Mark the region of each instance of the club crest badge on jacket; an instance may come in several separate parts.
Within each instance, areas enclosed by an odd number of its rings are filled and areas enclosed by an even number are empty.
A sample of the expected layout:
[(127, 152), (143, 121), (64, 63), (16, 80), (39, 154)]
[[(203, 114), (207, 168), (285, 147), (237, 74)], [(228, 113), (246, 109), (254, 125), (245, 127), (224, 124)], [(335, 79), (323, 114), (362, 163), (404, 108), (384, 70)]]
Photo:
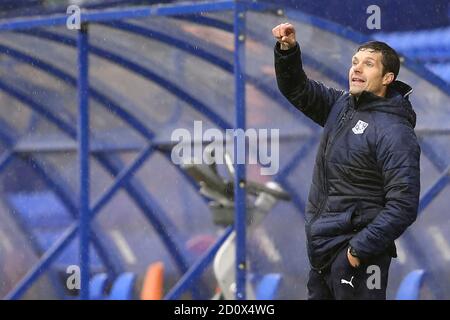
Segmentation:
[(362, 134), (368, 126), (368, 123), (365, 122), (361, 120), (358, 120), (358, 121), (354, 127), (352, 129), (353, 133), (356, 134)]

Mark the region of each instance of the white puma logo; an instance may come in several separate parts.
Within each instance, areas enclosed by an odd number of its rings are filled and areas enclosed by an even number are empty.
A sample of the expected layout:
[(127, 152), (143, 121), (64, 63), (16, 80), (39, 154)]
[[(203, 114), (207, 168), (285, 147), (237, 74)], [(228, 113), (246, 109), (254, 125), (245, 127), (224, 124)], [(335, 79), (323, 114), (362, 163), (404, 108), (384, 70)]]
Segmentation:
[(341, 284), (347, 284), (351, 286), (353, 289), (354, 287), (352, 283), (354, 276), (352, 276), (350, 280), (351, 281), (344, 280), (346, 279), (341, 279)]

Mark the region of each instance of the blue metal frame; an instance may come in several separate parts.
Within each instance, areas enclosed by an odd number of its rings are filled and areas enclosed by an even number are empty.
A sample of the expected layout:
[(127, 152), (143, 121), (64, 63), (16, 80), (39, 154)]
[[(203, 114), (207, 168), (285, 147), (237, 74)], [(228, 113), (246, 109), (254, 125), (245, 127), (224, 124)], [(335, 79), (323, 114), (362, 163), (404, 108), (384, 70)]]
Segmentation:
[[(241, 151), (246, 155), (246, 147), (244, 131), (246, 130), (245, 85), (245, 76), (244, 72), (245, 68), (245, 63), (246, 11), (238, 0), (234, 12), (234, 66), (235, 88), (235, 103), (236, 107), (235, 116), (235, 127), (237, 133), (234, 137), (234, 154), (235, 176), (234, 186), (235, 206), (236, 253), (236, 300), (246, 300), (246, 272), (247, 268), (246, 253), (246, 170), (245, 163), (239, 163), (239, 154)], [(240, 150), (240, 142), (244, 136), (244, 151)]]
[[(91, 93), (94, 99), (106, 106), (113, 109), (118, 115), (125, 119), (135, 128), (148, 138), (153, 137), (153, 134), (133, 116), (128, 116), (129, 114), (107, 98), (91, 88)], [(73, 85), (77, 82), (74, 78), (60, 70), (48, 64), (36, 59), (24, 55), (16, 50), (9, 52), (9, 48), (5, 50), (10, 54), (15, 55), (21, 59), (31, 62), (34, 66), (44, 69), (49, 67), (46, 71), (63, 80), (64, 80)], [(74, 130), (67, 124), (55, 117), (47, 118), (48, 113), (43, 106), (32, 104), (34, 109), (54, 123), (65, 132), (74, 138)], [(32, 100), (27, 100), (25, 96), (13, 89), (6, 86), (3, 88), (8, 88), (7, 93), (17, 98), (27, 104), (32, 103)], [(185, 266), (180, 269), (184, 270)]]
[[(169, 251), (174, 257), (178, 264), (179, 269), (183, 274), (187, 268), (187, 264), (172, 244), (172, 241), (164, 231), (171, 223), (166, 222), (162, 223), (149, 212), (150, 205), (146, 199), (147, 195), (141, 195), (137, 192), (132, 190), (127, 191), (132, 194), (132, 198), (136, 201), (146, 215), (154, 225), (157, 231), (159, 231)], [(136, 129), (148, 139), (153, 139), (153, 133), (146, 128), (137, 118), (133, 116), (109, 99), (91, 88), (91, 94), (95, 100), (106, 107), (114, 110), (117, 115)], [(4, 85), (9, 89), (7, 93), (17, 98), (26, 104), (31, 105), (32, 109), (36, 111), (58, 126), (62, 130), (72, 137), (75, 138), (75, 130), (68, 124), (56, 117), (47, 117), (48, 113), (45, 107), (40, 105), (36, 105), (31, 99), (27, 99), (24, 95), (13, 89)], [(72, 85), (76, 84), (76, 80), (68, 74), (50, 65), (39, 60), (28, 56), (16, 50), (11, 50), (8, 48), (4, 48), (7, 53), (29, 62), (47, 72), (67, 82)], [(118, 169), (118, 165), (113, 165), (111, 161), (102, 156), (101, 161), (108, 169), (113, 174), (117, 173)], [(157, 212), (163, 212), (158, 208)], [(46, 71), (45, 67), (50, 67)], [(98, 154), (97, 158), (101, 157)]]
[[(174, 257), (181, 272), (184, 273), (188, 267), (187, 263), (177, 250), (169, 236), (165, 231), (170, 224), (166, 218), (166, 223), (161, 223), (159, 218), (156, 218), (151, 212), (150, 208), (152, 202), (144, 199), (149, 198), (147, 195), (140, 194), (132, 188), (129, 192), (152, 223), (159, 232), (170, 252)], [(45, 107), (36, 103), (21, 93), (5, 84), (4, 87), (0, 81), (0, 89), (3, 88), (7, 93), (23, 102), (55, 124), (70, 136), (75, 138), (75, 130), (68, 124), (58, 118), (47, 111)], [(127, 117), (128, 113), (111, 101), (111, 104), (107, 104), (110, 100), (99, 93), (95, 93), (94, 98), (103, 97), (99, 102), (109, 108), (114, 107), (114, 111), (141, 133), (150, 139), (154, 136), (150, 131), (133, 116)], [(72, 84), (76, 81), (73, 77), (54, 67), (47, 70), (55, 76), (64, 80)], [(117, 165), (113, 165), (111, 161), (103, 156), (101, 162), (107, 167), (109, 171), (118, 173)], [(30, 61), (38, 64), (34, 65), (43, 68), (49, 65), (36, 59), (28, 57)], [(160, 208), (156, 212), (163, 212)], [(15, 50), (11, 53), (17, 53)], [(100, 154), (95, 157), (99, 158)]]
[(448, 166), (442, 173), (438, 179), (426, 190), (420, 200), (418, 211), (418, 214), (421, 214), (424, 210), (441, 191), (446, 187), (450, 180), (450, 166)]
[[(149, 196), (143, 194), (143, 188), (138, 188), (125, 185), (128, 192), (151, 222), (168, 248), (169, 252), (174, 258), (182, 274), (188, 269), (188, 265), (184, 258), (177, 248), (171, 237), (166, 231), (169, 224), (167, 218), (164, 224), (153, 212), (163, 212), (154, 201), (149, 200)], [(59, 118), (51, 114), (46, 108), (25, 96), (16, 90), (0, 82), (0, 89), (5, 89), (4, 91), (10, 95), (18, 99), (59, 127), (64, 132), (73, 138), (76, 138), (75, 129)], [(119, 171), (123, 166), (122, 164), (113, 163), (109, 158), (99, 154), (96, 157), (112, 174), (117, 175)], [(40, 269), (45, 268), (49, 265), (44, 261), (42, 261), (42, 266), (38, 268), (33, 268), (30, 275), (25, 278), (31, 281), (44, 270)], [(51, 247), (52, 253), (49, 257), (44, 256), (53, 261), (55, 255), (61, 253), (60, 248), (56, 247)], [(22, 288), (17, 288), (10, 297), (18, 298), (23, 292)], [(66, 245), (65, 239), (62, 236), (58, 242), (62, 245)], [(18, 285), (27, 287), (32, 283), (21, 283)], [(72, 233), (65, 235), (72, 238)]]
[(0, 172), (4, 170), (11, 162), (14, 158), (14, 154), (12, 151), (8, 150), (7, 149), (0, 157)]
[(80, 188), (79, 192), (80, 200), (80, 225), (79, 230), (80, 262), (81, 278), (80, 299), (89, 299), (90, 258), (89, 254), (90, 234), (90, 184), (90, 167), (89, 163), (90, 159), (89, 144), (89, 78), (88, 72), (89, 68), (88, 61), (89, 46), (88, 35), (88, 24), (82, 24), (78, 36), (78, 111), (79, 115), (78, 124), (78, 133), (79, 151), (78, 151), (80, 171)]
[[(115, 9), (95, 10), (91, 10), (86, 12), (82, 12), (81, 17), (81, 23), (98, 22), (117, 20), (142, 18), (152, 16), (171, 16), (181, 14), (204, 12), (210, 12), (228, 10), (234, 10), (234, 1), (226, 0), (227, 1), (202, 2), (190, 4), (177, 4), (159, 5), (136, 7)], [(67, 14), (56, 14), (48, 17), (43, 17), (20, 19), (8, 19), (0, 23), (0, 31), (5, 31), (31, 29), (41, 27), (51, 27), (66, 24)]]
[[(30, 105), (34, 105), (35, 109), (37, 107), (41, 113), (43, 113), (46, 117), (48, 119), (55, 123), (56, 123), (59, 128), (73, 136), (74, 132), (73, 131), (70, 127), (70, 125), (65, 124), (65, 123), (56, 117), (54, 117), (49, 113), (46, 112), (45, 108), (41, 108), (41, 106), (37, 104), (23, 95), (16, 91), (5, 84), (4, 83), (3, 89), (9, 93)], [(86, 146), (88, 141), (84, 141), (84, 143), (80, 143), (80, 147), (84, 148), (87, 153), (89, 151), (88, 150)], [(80, 197), (82, 197), (82, 201), (87, 202), (86, 199), (86, 195), (82, 196)], [(86, 163), (84, 169), (85, 170), (82, 170), (86, 178)], [(56, 247), (53, 251), (54, 253), (58, 252), (58, 247)], [(60, 242), (62, 244), (66, 243), (62, 238)], [(21, 28), (20, 24), (16, 25), (16, 27), (20, 29)], [(51, 260), (49, 256), (49, 259), (43, 261), (44, 263)], [(68, 237), (72, 236), (72, 233), (68, 232)], [(14, 293), (10, 296), (17, 296), (17, 290), (15, 295)], [(38, 23), (44, 23), (45, 25), (45, 21), (41, 21)], [(80, 107), (83, 104), (80, 100)], [(86, 247), (82, 245), (82, 249)], [(35, 272), (34, 275), (38, 274), (39, 273)], [(36, 26), (32, 23), (31, 24), (32, 26)], [(87, 297), (89, 295), (83, 294)], [(84, 121), (85, 123), (86, 121), (86, 117)], [(86, 69), (85, 73), (86, 71), (87, 73), (87, 67)], [(86, 58), (87, 60), (87, 56), (86, 54)], [(82, 131), (80, 128), (80, 132)], [(33, 275), (33, 271), (31, 274)], [(87, 103), (87, 100), (86, 102), (83, 103)], [(86, 273), (86, 269), (85, 272), (83, 273)], [(87, 90), (86, 87), (85, 90)], [(86, 96), (85, 99), (87, 99)], [(81, 100), (82, 98), (79, 99)]]
[[(239, 255), (241, 263), (238, 263), (239, 269), (240, 270), (238, 274), (244, 275), (244, 276), (241, 276), (240, 280), (243, 284), (241, 285), (245, 285), (245, 254), (245, 249), (240, 249), (242, 250), (237, 249), (237, 251)], [(238, 93), (236, 97), (237, 101), (242, 100), (244, 100), (241, 104), (245, 104), (245, 100), (243, 99), (245, 98), (244, 94), (241, 95), (240, 91), (244, 89), (245, 80), (241, 80), (243, 77), (243, 73), (240, 73), (240, 77), (239, 75), (237, 82), (242, 82), (241, 87), (243, 89), (239, 89), (235, 91)], [(97, 48), (91, 48), (92, 53), (106, 53), (105, 56), (110, 56), (111, 58), (111, 53), (108, 53), (101, 49)], [(210, 113), (210, 117), (214, 119), (217, 124), (219, 117), (220, 116)], [(230, 126), (223, 121), (220, 122), (222, 123), (218, 123), (222, 128), (226, 128)], [(121, 64), (125, 64), (124, 63), (125, 59), (116, 56), (117, 59), (113, 59), (116, 61), (118, 60), (122, 62)], [(241, 113), (237, 115), (237, 119), (242, 119), (242, 114), (245, 114), (245, 111), (241, 111)], [(244, 121), (244, 125), (242, 126), (238, 125), (237, 127), (245, 130), (245, 118)], [(243, 244), (245, 247), (245, 237), (243, 237), (244, 241), (243, 243), (241, 242), (241, 246), (238, 246), (238, 248), (242, 248)], [(244, 174), (239, 181), (244, 181), (245, 184), (245, 174)], [(205, 109), (207, 109), (207, 107), (203, 107), (201, 111), (205, 114)], [(159, 79), (158, 83), (164, 82), (168, 82), (166, 80), (162, 81), (164, 80)], [(135, 71), (139, 71), (137, 67), (133, 68)], [(130, 63), (125, 62), (126, 63), (129, 68), (131, 63)], [(243, 298), (244, 300), (245, 298), (245, 293), (242, 294)], [(183, 96), (184, 95), (178, 93), (177, 95), (179, 96)], [(66, 40), (65, 38), (65, 43), (69, 42), (67, 38)], [(241, 199), (241, 203), (245, 203), (245, 201)], [(236, 221), (240, 221), (240, 218), (237, 218)], [(242, 189), (244, 188), (240, 187), (236, 190)], [(191, 103), (192, 105), (192, 99), (189, 99)], [(236, 293), (239, 294), (239, 288)], [(242, 167), (244, 166), (242, 165), (238, 165)], [(242, 185), (240, 182), (238, 185)], [(64, 40), (60, 38), (59, 40)], [(244, 195), (244, 200), (245, 198), (245, 193)], [(139, 72), (142, 74), (142, 71)], [(245, 224), (244, 223), (244, 228), (245, 228)], [(242, 57), (238, 58), (242, 59)], [(236, 146), (238, 145), (236, 142)], [(241, 214), (242, 216), (242, 212), (241, 210)], [(241, 40), (238, 41), (241, 42)], [(236, 62), (235, 65), (237, 65)], [(238, 137), (235, 138), (238, 139)], [(238, 196), (237, 199), (239, 199)], [(244, 258), (241, 257), (244, 256)]]

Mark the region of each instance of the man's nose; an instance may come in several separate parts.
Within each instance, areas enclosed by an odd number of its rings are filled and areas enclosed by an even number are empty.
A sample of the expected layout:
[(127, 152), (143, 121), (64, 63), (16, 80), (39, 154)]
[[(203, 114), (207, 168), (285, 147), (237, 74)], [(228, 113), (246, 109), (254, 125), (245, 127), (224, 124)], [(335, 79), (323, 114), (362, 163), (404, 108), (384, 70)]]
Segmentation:
[(353, 65), (353, 71), (356, 73), (361, 73), (362, 71), (361, 64), (358, 63), (358, 64)]

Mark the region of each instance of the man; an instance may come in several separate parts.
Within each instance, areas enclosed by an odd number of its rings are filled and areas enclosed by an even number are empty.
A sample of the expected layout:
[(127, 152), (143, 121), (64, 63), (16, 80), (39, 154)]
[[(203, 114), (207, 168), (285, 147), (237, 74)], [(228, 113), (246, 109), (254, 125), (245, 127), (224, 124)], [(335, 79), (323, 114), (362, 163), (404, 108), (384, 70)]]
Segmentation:
[(274, 52), (277, 81), (280, 91), (295, 107), (324, 128), (315, 163), (312, 183), (306, 208), (306, 230), (308, 254), (311, 267), (307, 286), (309, 299), (386, 299), (386, 290), (391, 257), (397, 257), (394, 241), (416, 220), (420, 191), (420, 148), (414, 131), (416, 117), (408, 98), (412, 88), (396, 79), (401, 64), (396, 52), (385, 43), (374, 41), (360, 46), (352, 58), (349, 74), (349, 92), (335, 90), (308, 78), (302, 68), (301, 54), (294, 26), (285, 22), (275, 27), (272, 31), (277, 41)]

